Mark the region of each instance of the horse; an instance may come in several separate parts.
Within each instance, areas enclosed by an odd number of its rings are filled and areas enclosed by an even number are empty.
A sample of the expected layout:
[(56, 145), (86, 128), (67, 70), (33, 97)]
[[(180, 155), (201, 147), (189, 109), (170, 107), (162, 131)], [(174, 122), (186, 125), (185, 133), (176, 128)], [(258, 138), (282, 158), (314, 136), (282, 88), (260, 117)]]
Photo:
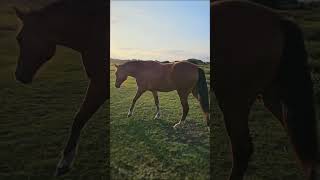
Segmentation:
[(108, 86), (109, 82), (109, 44), (110, 38), (107, 34), (109, 27), (109, 20), (110, 2), (105, 0), (96, 0), (89, 3), (84, 0), (75, 1), (73, 0), (60, 0), (37, 10), (29, 11), (24, 11), (18, 8), (14, 7), (17, 16), (21, 21), (23, 25), (16, 38), (19, 44), (20, 52), (15, 73), (16, 79), (22, 83), (27, 84), (31, 83), (36, 73), (40, 68), (44, 64), (52, 58), (55, 54), (57, 45), (63, 45), (81, 53), (83, 63), (88, 77), (90, 81), (87, 89), (86, 96), (80, 108), (75, 116), (68, 140), (56, 169), (55, 174), (57, 176), (63, 175), (70, 170), (73, 159), (75, 158), (76, 150), (81, 130), (91, 117), (97, 110), (109, 97), (109, 90)]
[(121, 84), (130, 76), (136, 79), (137, 91), (128, 112), (128, 117), (132, 116), (135, 104), (144, 92), (151, 91), (153, 95), (156, 108), (156, 114), (154, 119), (160, 118), (160, 112), (158, 94), (157, 92), (168, 92), (176, 90), (179, 96), (183, 112), (179, 122), (173, 126), (175, 129), (183, 125), (189, 110), (188, 99), (189, 94), (192, 93), (194, 97), (198, 100), (208, 125), (209, 121), (209, 107), (208, 90), (204, 71), (196, 65), (185, 61), (170, 63), (162, 63), (155, 61), (145, 61), (133, 60), (120, 65), (115, 65), (116, 69), (115, 75), (116, 75), (115, 87), (120, 88)]
[(231, 145), (233, 162), (229, 180), (238, 180), (243, 179), (250, 157), (254, 150), (248, 127), (248, 115), (251, 107), (257, 95), (261, 94), (266, 108), (278, 119), (288, 134), (298, 160), (307, 179), (319, 179), (316, 174), (316, 167), (319, 162), (319, 140), (317, 136), (317, 125), (313, 100), (313, 84), (308, 66), (308, 55), (305, 47), (303, 33), (297, 23), (272, 9), (252, 2), (241, 0), (225, 0), (211, 2), (211, 37), (212, 53), (214, 58), (211, 62), (213, 67), (212, 87), (217, 99), (219, 106), (223, 113), (225, 125)]

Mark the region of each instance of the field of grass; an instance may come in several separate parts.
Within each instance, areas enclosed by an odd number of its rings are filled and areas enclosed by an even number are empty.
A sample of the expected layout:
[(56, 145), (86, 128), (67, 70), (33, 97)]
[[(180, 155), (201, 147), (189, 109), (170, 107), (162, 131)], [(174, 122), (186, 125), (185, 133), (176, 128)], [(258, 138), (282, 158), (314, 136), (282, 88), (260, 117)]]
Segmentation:
[[(15, 38), (19, 25), (18, 20), (12, 10), (2, 4), (0, 6), (0, 150), (0, 179), (5, 179), (9, 180), (14, 179), (28, 179), (33, 180), (54, 179), (53, 174), (61, 152), (68, 137), (69, 128), (71, 127), (74, 115), (80, 105), (85, 92), (88, 81), (82, 67), (79, 54), (69, 49), (58, 47), (56, 56), (39, 72), (34, 81), (33, 84), (25, 86), (15, 81), (14, 73), (19, 50)], [(77, 157), (74, 163), (74, 167), (70, 173), (63, 177), (56, 179), (91, 179), (96, 180), (107, 179), (106, 168), (107, 114), (107, 103), (94, 116), (89, 122), (82, 133)]]
[[(163, 93), (159, 93), (159, 97), (161, 114), (160, 120), (153, 120), (156, 110), (151, 92), (146, 92), (137, 102), (133, 116), (127, 119), (127, 113), (136, 90), (136, 84), (134, 78), (128, 78), (119, 90), (114, 87), (115, 77), (115, 67), (111, 64), (111, 99), (110, 104), (111, 122), (110, 126), (111, 140), (111, 150), (110, 154), (111, 162), (111, 173), (113, 178), (118, 179), (132, 178), (135, 179), (147, 179), (151, 178), (162, 179), (209, 179), (209, 133), (206, 128), (206, 124), (203, 118), (202, 112), (197, 101), (190, 95), (189, 100), (190, 108), (185, 127), (174, 131), (172, 126), (178, 121), (182, 112), (179, 98), (176, 92)], [(209, 66), (204, 67), (204, 69), (206, 70), (208, 82), (209, 80)]]
[[(300, 169), (296, 163), (291, 146), (288, 141), (288, 137), (281, 126), (278, 120), (275, 119), (270, 112), (265, 109), (262, 104), (255, 104), (252, 109), (249, 119), (249, 124), (253, 141), (255, 147), (255, 151), (251, 159), (245, 179), (248, 180), (299, 180), (304, 179)], [(310, 62), (313, 73), (313, 77), (314, 83), (316, 108), (318, 112), (318, 118), (319, 120), (320, 102), (320, 50), (320, 9), (296, 10), (284, 11), (283, 13), (295, 18), (302, 28), (305, 34), (307, 49), (310, 55)], [(231, 165), (231, 154), (228, 140), (221, 113), (214, 99), (213, 101), (214, 109), (214, 115), (215, 119), (213, 120), (215, 128), (211, 133), (211, 159), (213, 166), (212, 178), (219, 180), (227, 179)]]

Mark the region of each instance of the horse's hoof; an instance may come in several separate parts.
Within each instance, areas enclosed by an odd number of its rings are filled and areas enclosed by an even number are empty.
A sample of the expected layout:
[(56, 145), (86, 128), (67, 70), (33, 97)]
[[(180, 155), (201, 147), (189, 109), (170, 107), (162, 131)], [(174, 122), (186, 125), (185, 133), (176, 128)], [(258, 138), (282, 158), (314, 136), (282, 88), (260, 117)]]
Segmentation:
[(157, 113), (154, 118), (155, 119), (159, 119), (160, 117), (160, 113)]
[(55, 176), (60, 176), (65, 174), (70, 171), (70, 168), (71, 166), (76, 153), (76, 149), (73, 149), (72, 151), (67, 154), (62, 156), (62, 157), (57, 165), (56, 169)]
[(131, 117), (133, 113), (131, 112), (133, 111), (129, 111), (127, 115), (127, 117)]
[(181, 124), (179, 123), (175, 124), (173, 127), (176, 131), (180, 125), (181, 127)]
[(58, 164), (55, 172), (55, 176), (61, 176), (65, 174), (70, 171), (70, 162), (69, 162), (64, 158), (62, 158)]
[(66, 166), (62, 167), (57, 167), (57, 168), (54, 175), (57, 177), (61, 176), (65, 174), (70, 171), (70, 167)]

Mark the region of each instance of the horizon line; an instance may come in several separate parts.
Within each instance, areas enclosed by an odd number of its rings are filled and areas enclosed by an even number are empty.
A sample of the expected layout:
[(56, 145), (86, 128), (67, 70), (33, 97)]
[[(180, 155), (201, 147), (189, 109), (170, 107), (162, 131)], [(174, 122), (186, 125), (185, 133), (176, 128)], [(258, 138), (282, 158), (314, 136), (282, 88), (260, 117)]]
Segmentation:
[(131, 58), (122, 59), (110, 57), (110, 60), (121, 60), (125, 61), (132, 60), (149, 61), (158, 61), (162, 62), (167, 61), (171, 62), (178, 61), (183, 61), (193, 59), (200, 60), (204, 62), (210, 62), (210, 56), (209, 59), (207, 59), (203, 60), (205, 59), (194, 58), (190, 58), (178, 60), (166, 60), (150, 59), (139, 59), (133, 58), (129, 59)]

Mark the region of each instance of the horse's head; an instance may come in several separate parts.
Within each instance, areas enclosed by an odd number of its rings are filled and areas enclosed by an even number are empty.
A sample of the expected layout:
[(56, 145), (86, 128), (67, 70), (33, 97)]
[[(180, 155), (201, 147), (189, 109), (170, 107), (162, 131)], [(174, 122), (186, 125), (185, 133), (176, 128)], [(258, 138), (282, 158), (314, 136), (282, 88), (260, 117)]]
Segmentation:
[(31, 83), (34, 76), (40, 67), (46, 62), (55, 54), (56, 46), (50, 39), (48, 35), (48, 27), (40, 26), (41, 22), (41, 17), (35, 15), (31, 13), (27, 13), (15, 8), (16, 14), (22, 22), (23, 26), (16, 38), (19, 44), (20, 49), (20, 53), (19, 58), (17, 64), (16, 71), (15, 75), (17, 80), (23, 83)]
[(117, 69), (116, 73), (115, 71), (116, 79), (115, 86), (116, 88), (120, 88), (121, 84), (127, 79), (128, 75), (127, 71), (125, 69), (122, 65), (115, 65), (115, 66)]

